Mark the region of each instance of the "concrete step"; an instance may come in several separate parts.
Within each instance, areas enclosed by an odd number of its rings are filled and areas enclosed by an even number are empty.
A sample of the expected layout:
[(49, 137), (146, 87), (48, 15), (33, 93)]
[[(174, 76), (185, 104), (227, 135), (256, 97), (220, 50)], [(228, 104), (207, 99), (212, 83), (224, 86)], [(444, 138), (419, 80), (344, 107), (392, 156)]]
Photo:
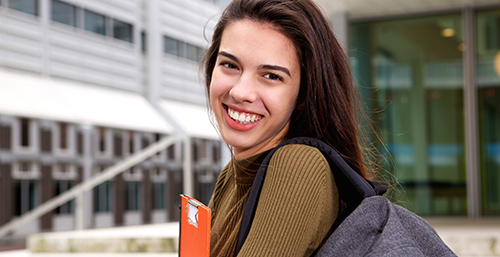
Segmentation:
[[(0, 252), (0, 257), (86, 257), (94, 256), (115, 257), (132, 257), (136, 256), (157, 257), (170, 257), (177, 256), (179, 227), (178, 223), (166, 223), (164, 224), (157, 224), (99, 229), (93, 229), (81, 231), (56, 232), (35, 234), (28, 237), (26, 245), (28, 249), (6, 252)], [(446, 219), (432, 219), (428, 220), (448, 246), (460, 257), (480, 257), (500, 256), (500, 219), (491, 219), (473, 220), (448, 218)]]
[(83, 254), (96, 253), (130, 254), (135, 253), (164, 253), (177, 254), (178, 250), (178, 241), (179, 227), (178, 223), (167, 223), (163, 224), (157, 224), (134, 226), (93, 229), (76, 231), (41, 233), (30, 235), (27, 239), (26, 247), (29, 252), (33, 254), (41, 254), (48, 253), (52, 254), (57, 253), (81, 253)]
[(432, 219), (428, 221), (435, 229), (444, 242), (459, 256), (464, 257), (481, 257), (500, 256), (500, 219), (491, 219), (471, 220), (447, 218), (449, 219)]

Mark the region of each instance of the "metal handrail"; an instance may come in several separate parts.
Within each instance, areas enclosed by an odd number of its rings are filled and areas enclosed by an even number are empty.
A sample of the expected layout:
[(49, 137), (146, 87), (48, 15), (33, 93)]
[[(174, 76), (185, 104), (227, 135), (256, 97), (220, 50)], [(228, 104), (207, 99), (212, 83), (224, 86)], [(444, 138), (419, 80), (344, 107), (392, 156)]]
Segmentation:
[(106, 169), (101, 173), (94, 176), (87, 181), (73, 187), (69, 190), (45, 202), (34, 209), (24, 214), (19, 218), (11, 221), (1, 227), (0, 228), (0, 238), (4, 237), (10, 232), (30, 222), (39, 218), (49, 212), (71, 200), (92, 189), (100, 184), (150, 157), (163, 150), (181, 139), (180, 137), (173, 136), (163, 138), (157, 142), (152, 144), (139, 152)]

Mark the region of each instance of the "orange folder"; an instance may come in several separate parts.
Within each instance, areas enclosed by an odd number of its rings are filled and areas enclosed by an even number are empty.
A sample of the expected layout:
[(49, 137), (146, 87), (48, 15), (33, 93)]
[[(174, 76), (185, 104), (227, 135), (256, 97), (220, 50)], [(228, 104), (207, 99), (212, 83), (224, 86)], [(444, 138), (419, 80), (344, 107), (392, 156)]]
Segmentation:
[(209, 257), (210, 253), (210, 240), (211, 218), (211, 210), (200, 202), (193, 198), (186, 195), (180, 195), (181, 200), (180, 213), (181, 211), (180, 220), (180, 228), (179, 257)]

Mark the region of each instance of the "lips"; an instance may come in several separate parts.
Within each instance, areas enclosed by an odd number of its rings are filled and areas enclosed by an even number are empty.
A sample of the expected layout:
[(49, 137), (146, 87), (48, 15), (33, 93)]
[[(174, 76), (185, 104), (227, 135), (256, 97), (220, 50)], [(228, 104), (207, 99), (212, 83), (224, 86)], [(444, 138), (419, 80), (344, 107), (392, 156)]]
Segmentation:
[(235, 130), (242, 131), (246, 131), (250, 130), (256, 126), (263, 117), (262, 115), (241, 111), (243, 110), (237, 110), (228, 106), (224, 105), (226, 115), (225, 116), (226, 124), (231, 128)]

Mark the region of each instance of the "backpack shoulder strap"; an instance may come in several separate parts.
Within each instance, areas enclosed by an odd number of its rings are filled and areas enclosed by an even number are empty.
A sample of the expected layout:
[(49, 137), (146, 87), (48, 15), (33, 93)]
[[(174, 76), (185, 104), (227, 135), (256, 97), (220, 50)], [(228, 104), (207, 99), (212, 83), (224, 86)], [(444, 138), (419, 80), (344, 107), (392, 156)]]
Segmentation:
[[(298, 138), (293, 138), (282, 143), (273, 149), (266, 157), (260, 166), (255, 178), (247, 201), (245, 207), (240, 227), (237, 245), (234, 257), (239, 253), (248, 234), (256, 211), (257, 204), (270, 160), (274, 153), (280, 148), (286, 145), (293, 144), (302, 144), (312, 146), (320, 150), (327, 160), (333, 173), (342, 203), (346, 206), (344, 213), (349, 213), (365, 198), (376, 195), (382, 195), (386, 190), (383, 183), (368, 181), (362, 177), (348, 165), (345, 161), (332, 147), (321, 141), (313, 138), (300, 137)], [(340, 215), (334, 225), (341, 222), (347, 215)]]

